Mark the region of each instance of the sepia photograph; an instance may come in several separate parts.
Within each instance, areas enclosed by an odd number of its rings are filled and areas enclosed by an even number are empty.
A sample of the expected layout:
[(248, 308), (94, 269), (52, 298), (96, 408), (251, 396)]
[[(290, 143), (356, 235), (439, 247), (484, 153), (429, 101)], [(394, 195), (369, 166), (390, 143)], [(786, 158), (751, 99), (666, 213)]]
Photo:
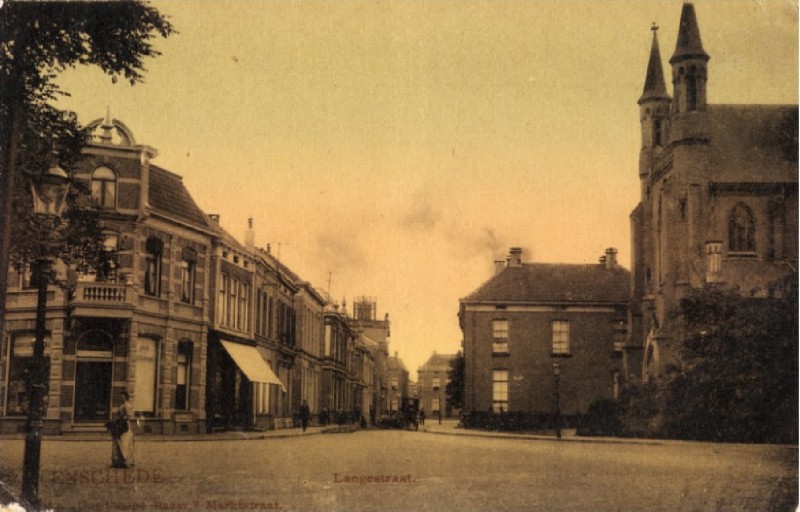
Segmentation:
[(576, 511), (622, 512), (733, 511), (794, 512), (798, 508), (798, 42), (798, 2), (789, 0), (0, 0), (0, 512), (326, 511)]

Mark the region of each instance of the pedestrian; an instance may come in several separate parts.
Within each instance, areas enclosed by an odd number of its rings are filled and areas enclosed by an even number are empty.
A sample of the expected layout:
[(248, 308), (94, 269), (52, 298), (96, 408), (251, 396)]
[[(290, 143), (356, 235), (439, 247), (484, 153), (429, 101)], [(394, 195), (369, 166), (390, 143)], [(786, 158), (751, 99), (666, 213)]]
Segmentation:
[(422, 426), (426, 425), (425, 424), (425, 415), (424, 408), (420, 408), (419, 413), (419, 421)]
[(305, 432), (307, 428), (310, 416), (310, 410), (306, 400), (305, 399), (300, 407), (299, 416), (301, 421), (302, 431)]
[(126, 391), (121, 391), (122, 402), (117, 410), (116, 417), (110, 423), (110, 428), (112, 436), (112, 468), (130, 468), (134, 466), (134, 439), (130, 421), (134, 416), (134, 410), (130, 401), (130, 394)]

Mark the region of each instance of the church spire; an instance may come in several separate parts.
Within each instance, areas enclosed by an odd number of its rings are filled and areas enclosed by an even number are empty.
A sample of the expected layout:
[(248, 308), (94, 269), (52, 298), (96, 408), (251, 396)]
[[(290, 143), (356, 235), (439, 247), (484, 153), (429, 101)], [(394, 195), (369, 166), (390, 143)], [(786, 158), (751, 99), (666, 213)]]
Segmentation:
[(648, 64), (643, 93), (638, 103), (641, 104), (645, 101), (659, 99), (670, 99), (666, 89), (662, 63), (657, 36), (658, 25), (654, 22), (651, 28), (653, 35), (650, 57)]
[(670, 60), (670, 64), (689, 59), (701, 59), (708, 62), (709, 57), (703, 48), (699, 29), (693, 4), (686, 1), (683, 5), (677, 42), (675, 51)]

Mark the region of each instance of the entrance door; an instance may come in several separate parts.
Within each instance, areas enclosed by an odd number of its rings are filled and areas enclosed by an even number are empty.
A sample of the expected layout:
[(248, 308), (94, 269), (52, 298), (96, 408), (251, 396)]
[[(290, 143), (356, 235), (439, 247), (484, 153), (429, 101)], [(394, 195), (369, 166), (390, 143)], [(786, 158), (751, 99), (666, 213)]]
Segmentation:
[(76, 365), (75, 414), (75, 421), (86, 421), (90, 422), (101, 421), (107, 421), (110, 416), (111, 398), (112, 362), (79, 361)]
[(77, 345), (76, 362), (74, 422), (105, 422), (111, 417), (111, 396), (113, 369), (112, 351), (113, 343), (109, 335), (100, 331), (89, 331), (80, 338)]

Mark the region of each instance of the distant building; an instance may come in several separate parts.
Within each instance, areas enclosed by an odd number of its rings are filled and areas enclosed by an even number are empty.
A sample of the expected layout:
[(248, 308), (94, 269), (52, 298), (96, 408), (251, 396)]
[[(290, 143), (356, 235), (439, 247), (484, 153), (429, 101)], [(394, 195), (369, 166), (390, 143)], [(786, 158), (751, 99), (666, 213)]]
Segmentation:
[(356, 297), (353, 303), (353, 316), (350, 320), (350, 324), (360, 337), (370, 355), (370, 361), (369, 366), (373, 373), (369, 390), (371, 394), (368, 400), (364, 396), (363, 405), (363, 413), (373, 421), (389, 411), (387, 371), (387, 362), (389, 351), (390, 335), (390, 326), (389, 313), (385, 314), (383, 320), (377, 319), (377, 302), (374, 297)]
[(438, 354), (434, 351), (430, 358), (418, 369), (418, 386), (420, 402), (420, 408), (423, 408), (428, 417), (435, 417), (441, 410), (443, 418), (459, 417), (460, 410), (454, 410), (447, 402), (446, 388), (450, 380), (449, 375), (451, 361), (455, 358), (456, 354)]
[(655, 30), (642, 94), (638, 101), (642, 140), (639, 161), (640, 201), (631, 214), (633, 295), (630, 314), (630, 336), (626, 349), (626, 377), (633, 381), (655, 377), (674, 357), (672, 314), (688, 291), (710, 284), (739, 289), (744, 295), (762, 297), (781, 294), (781, 280), (797, 280), (798, 242), (798, 114), (797, 105), (713, 105), (708, 103), (709, 55), (704, 51), (693, 4), (683, 3), (676, 49), (670, 59), (673, 98), (667, 94), (657, 36)]
[(387, 396), (389, 413), (396, 413), (402, 410), (403, 403), (403, 399), (409, 397), (409, 373), (404, 363), (398, 356), (398, 352), (395, 351), (394, 355), (387, 358), (386, 378), (388, 383), (388, 387)]
[(558, 362), (561, 372), (560, 400), (562, 413), (568, 416), (587, 412), (589, 405), (598, 400), (614, 398), (625, 332), (626, 310), (630, 294), (630, 273), (616, 263), (616, 250), (608, 249), (599, 264), (566, 264), (522, 263), (522, 249), (512, 248), (505, 264), (496, 262), (496, 274), (471, 294), (460, 300), (459, 322), (463, 333), (465, 365), (465, 414), (490, 411), (501, 412), (515, 411), (549, 414), (554, 411), (555, 383), (552, 366)]

